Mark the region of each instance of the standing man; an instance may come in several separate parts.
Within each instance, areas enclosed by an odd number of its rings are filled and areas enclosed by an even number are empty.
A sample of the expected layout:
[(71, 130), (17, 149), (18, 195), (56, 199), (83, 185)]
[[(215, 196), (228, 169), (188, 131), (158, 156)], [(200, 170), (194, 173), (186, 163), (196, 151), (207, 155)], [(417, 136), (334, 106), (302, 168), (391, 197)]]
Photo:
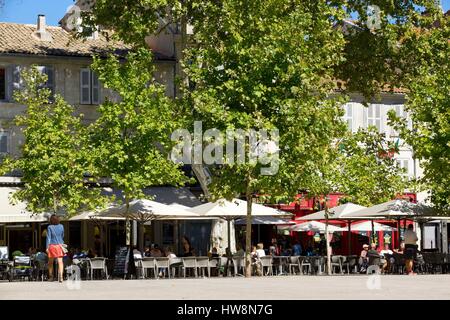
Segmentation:
[(407, 230), (406, 230), (404, 235), (405, 249), (405, 256), (406, 270), (409, 276), (410, 275), (415, 275), (417, 274), (413, 272), (413, 263), (417, 253), (417, 244), (418, 238), (416, 232), (414, 232), (412, 224), (409, 224)]

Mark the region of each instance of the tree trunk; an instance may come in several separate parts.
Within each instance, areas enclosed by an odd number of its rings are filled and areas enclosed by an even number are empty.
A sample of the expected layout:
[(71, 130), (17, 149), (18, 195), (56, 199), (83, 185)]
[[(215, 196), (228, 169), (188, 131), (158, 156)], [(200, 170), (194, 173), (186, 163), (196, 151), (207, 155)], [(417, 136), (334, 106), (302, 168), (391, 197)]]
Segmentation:
[(129, 256), (128, 263), (127, 278), (131, 279), (136, 273), (136, 269), (134, 264), (133, 245), (132, 241), (133, 239), (133, 234), (132, 230), (131, 223), (128, 213), (129, 213), (129, 202), (128, 197), (125, 197), (126, 205), (126, 210), (125, 214), (126, 218), (126, 238), (127, 244), (129, 247)]
[(251, 247), (252, 215), (252, 196), (250, 188), (248, 182), (247, 186), (246, 195), (247, 206), (246, 227), (246, 239), (245, 262), (245, 277), (251, 277), (252, 271), (251, 251)]

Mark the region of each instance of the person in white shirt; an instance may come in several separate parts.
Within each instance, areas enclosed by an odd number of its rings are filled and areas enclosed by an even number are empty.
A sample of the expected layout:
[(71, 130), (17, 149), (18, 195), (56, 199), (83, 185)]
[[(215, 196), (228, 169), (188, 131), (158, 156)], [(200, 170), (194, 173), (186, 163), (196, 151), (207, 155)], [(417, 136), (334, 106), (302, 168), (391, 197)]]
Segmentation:
[(405, 258), (406, 270), (409, 275), (416, 275), (413, 271), (413, 263), (417, 253), (417, 244), (416, 244), (418, 240), (417, 234), (414, 232), (412, 224), (409, 224), (407, 229), (404, 234), (405, 250)]
[(260, 258), (266, 256), (265, 252), (263, 248), (263, 244), (262, 243), (258, 243), (257, 246), (256, 254), (258, 258)]

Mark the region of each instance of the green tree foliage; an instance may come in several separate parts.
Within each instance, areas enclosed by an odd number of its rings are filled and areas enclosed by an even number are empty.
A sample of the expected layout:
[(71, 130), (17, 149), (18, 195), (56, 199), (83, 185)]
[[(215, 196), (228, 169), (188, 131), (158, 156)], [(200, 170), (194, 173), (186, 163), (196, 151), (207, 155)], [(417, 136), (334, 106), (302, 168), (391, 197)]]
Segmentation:
[(398, 151), (394, 142), (388, 140), (373, 127), (369, 127), (369, 130), (360, 130), (354, 134), (350, 133), (342, 139), (339, 145), (340, 150), (340, 154), (337, 160), (335, 191), (339, 191), (345, 194), (344, 200), (366, 206), (370, 206), (391, 200), (396, 196), (402, 193), (408, 187), (408, 182), (405, 171), (397, 166), (393, 157), (394, 153)]
[(410, 67), (405, 75), (405, 86), (408, 91), (407, 100), (405, 106), (410, 121), (397, 115), (393, 111), (390, 115), (391, 123), (398, 131), (407, 144), (413, 147), (416, 159), (422, 159), (420, 164), (424, 171), (424, 175), (420, 181), (424, 190), (430, 190), (430, 199), (437, 208), (448, 214), (450, 207), (450, 97), (450, 46), (449, 42), (450, 36), (450, 22), (448, 17), (434, 16), (434, 24), (411, 32), (404, 40), (404, 45), (408, 47), (410, 51), (414, 51), (415, 55), (407, 56), (404, 60)]
[(97, 57), (92, 65), (104, 87), (112, 90), (119, 96), (115, 101), (108, 99), (98, 107), (99, 117), (90, 128), (91, 142), (95, 156), (95, 166), (99, 169), (99, 173), (102, 177), (111, 178), (113, 187), (121, 189), (127, 206), (131, 200), (145, 197), (142, 189), (149, 186), (162, 185), (180, 185), (188, 181), (178, 165), (169, 160), (168, 154), (172, 147), (170, 136), (171, 132), (177, 128), (176, 115), (172, 100), (165, 95), (165, 89), (164, 85), (157, 83), (153, 77), (154, 71), (151, 52), (142, 49), (128, 54), (126, 62), (121, 62), (118, 57), (112, 56), (105, 60)]
[(86, 174), (94, 175), (96, 171), (92, 165), (90, 147), (85, 126), (82, 125), (82, 115), (74, 116), (74, 108), (65, 102), (61, 96), (57, 95), (53, 98), (49, 89), (43, 87), (48, 77), (34, 67), (29, 70), (23, 72), (24, 90), (16, 91), (14, 97), (17, 102), (26, 106), (25, 112), (14, 120), (14, 125), (20, 127), (24, 136), (24, 142), (19, 156), (6, 158), (2, 164), (3, 173), (17, 171), (21, 174), (21, 180), (24, 184), (23, 188), (13, 194), (13, 200), (26, 202), (28, 210), (34, 213), (47, 212), (65, 212), (71, 215), (80, 210), (87, 210), (95, 208), (103, 203), (99, 190), (88, 186), (88, 182), (94, 182), (93, 176), (86, 178)]
[[(239, 164), (225, 159), (224, 165), (213, 167), (211, 190), (214, 196), (230, 198), (244, 193), (248, 201), (248, 219), (251, 215), (251, 201), (254, 194), (267, 194), (279, 199), (293, 198), (300, 190), (306, 190), (312, 195), (324, 195), (344, 182), (338, 181), (339, 151), (335, 141), (344, 135), (345, 127), (340, 118), (343, 114), (340, 106), (348, 99), (347, 92), (362, 92), (369, 102), (388, 84), (392, 89), (404, 84), (411, 65), (406, 58), (415, 52), (402, 44), (414, 28), (428, 24), (432, 18), (419, 15), (424, 6), (432, 16), (436, 15), (435, 1), (373, 1), (349, 0), (325, 1), (278, 0), (256, 1), (141, 0), (137, 1), (97, 0), (93, 10), (85, 15), (87, 23), (113, 29), (116, 37), (137, 47), (145, 47), (144, 38), (150, 34), (157, 34), (163, 26), (179, 22), (183, 31), (186, 21), (193, 26), (194, 33), (189, 39), (189, 46), (182, 45), (183, 52), (181, 63), (189, 83), (183, 92), (186, 105), (193, 106), (193, 120), (203, 120), (203, 128), (234, 129), (280, 129), (280, 150), (279, 169), (276, 175), (264, 176), (260, 174), (261, 164), (250, 162)], [(377, 5), (381, 10), (376, 18), (380, 23), (375, 28), (368, 22), (367, 5)], [(376, 157), (362, 154), (360, 149), (348, 146), (346, 151), (375, 165)], [(366, 200), (366, 192), (356, 193), (356, 186), (349, 181), (346, 190), (362, 201), (376, 201), (373, 197)], [(345, 31), (341, 28), (351, 12), (360, 16), (355, 26)], [(345, 82), (341, 96), (333, 95), (336, 79)], [(355, 172), (358, 165), (350, 161), (342, 164), (347, 172)], [(246, 251), (250, 252), (250, 222), (247, 218)], [(369, 173), (368, 180), (373, 181), (374, 173), (364, 170), (359, 174)], [(376, 192), (381, 198), (391, 191)], [(252, 146), (246, 142), (245, 151), (251, 150)], [(397, 186), (397, 176), (392, 184)], [(386, 162), (381, 165), (392, 166)]]

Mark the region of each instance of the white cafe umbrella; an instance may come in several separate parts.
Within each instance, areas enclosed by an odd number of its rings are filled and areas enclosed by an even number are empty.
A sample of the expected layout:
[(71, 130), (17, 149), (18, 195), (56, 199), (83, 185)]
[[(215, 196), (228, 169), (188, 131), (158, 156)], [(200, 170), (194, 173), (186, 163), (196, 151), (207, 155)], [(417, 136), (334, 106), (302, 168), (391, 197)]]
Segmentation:
[[(351, 253), (351, 224), (352, 220), (359, 220), (362, 218), (356, 217), (348, 218), (348, 215), (356, 211), (367, 208), (363, 206), (349, 202), (329, 209), (329, 219), (334, 220), (346, 220), (347, 222), (349, 235), (348, 240), (348, 252)], [(325, 210), (323, 210), (318, 212), (307, 215), (296, 219), (297, 220), (325, 220)]]
[(194, 212), (190, 212), (186, 209), (179, 206), (172, 206), (146, 199), (138, 199), (130, 202), (129, 205), (128, 212), (125, 204), (118, 206), (112, 206), (98, 213), (99, 216), (106, 217), (127, 217), (133, 220), (146, 221), (175, 218), (178, 217), (190, 217), (197, 216)]
[[(417, 217), (415, 211), (418, 205), (405, 200), (398, 199), (386, 202), (364, 209), (358, 210), (346, 216), (349, 217), (365, 217), (373, 221), (373, 220), (381, 218), (392, 219), (397, 219), (398, 223), (398, 227), (400, 227), (400, 218), (409, 218)], [(398, 243), (400, 244), (400, 240)]]
[[(325, 232), (325, 227), (327, 226), (323, 223), (316, 221), (311, 221), (299, 224), (298, 224), (289, 228), (291, 231), (302, 232), (310, 231), (317, 232)], [(328, 233), (338, 232), (347, 231), (343, 228), (328, 224)]]
[[(252, 219), (251, 224), (258, 225), (292, 225), (296, 223), (294, 221), (279, 218), (277, 217), (252, 217)], [(237, 225), (245, 225), (247, 220), (246, 218), (241, 218), (235, 221), (236, 226)]]
[(414, 212), (416, 205), (408, 201), (404, 200), (392, 200), (371, 207), (358, 210), (346, 215), (347, 218), (358, 217), (370, 219), (373, 218), (379, 219), (381, 217), (388, 218), (392, 218), (413, 217), (415, 213)]
[[(180, 206), (172, 206), (146, 199), (138, 199), (130, 202), (127, 210), (126, 204), (118, 206), (112, 206), (98, 213), (99, 216), (106, 217), (113, 217), (126, 218), (138, 221), (141, 223), (141, 228), (147, 222), (157, 220), (164, 220), (183, 217), (187, 218), (197, 216), (196, 214), (185, 209)], [(141, 230), (141, 245), (143, 245), (143, 230)]]
[[(347, 216), (352, 213), (359, 210), (367, 208), (363, 206), (352, 203), (349, 202), (329, 209), (329, 220), (340, 220), (344, 219), (347, 220)], [(323, 210), (295, 219), (298, 220), (325, 220), (325, 210)]]
[[(224, 199), (220, 199), (214, 202), (210, 202), (196, 206), (187, 211), (197, 214), (202, 217), (218, 217), (228, 221), (228, 247), (231, 251), (230, 226), (230, 222), (238, 218), (246, 217), (247, 213), (247, 201), (238, 199), (234, 199), (230, 201)], [(291, 214), (277, 209), (254, 203), (252, 203), (252, 216), (281, 217), (288, 217), (293, 215)]]
[(364, 222), (358, 223), (352, 225), (352, 231), (358, 231), (362, 232), (371, 231), (385, 231), (387, 232), (396, 231), (397, 229), (393, 227), (375, 222), (373, 224), (373, 230), (372, 228), (372, 224), (369, 220)]

